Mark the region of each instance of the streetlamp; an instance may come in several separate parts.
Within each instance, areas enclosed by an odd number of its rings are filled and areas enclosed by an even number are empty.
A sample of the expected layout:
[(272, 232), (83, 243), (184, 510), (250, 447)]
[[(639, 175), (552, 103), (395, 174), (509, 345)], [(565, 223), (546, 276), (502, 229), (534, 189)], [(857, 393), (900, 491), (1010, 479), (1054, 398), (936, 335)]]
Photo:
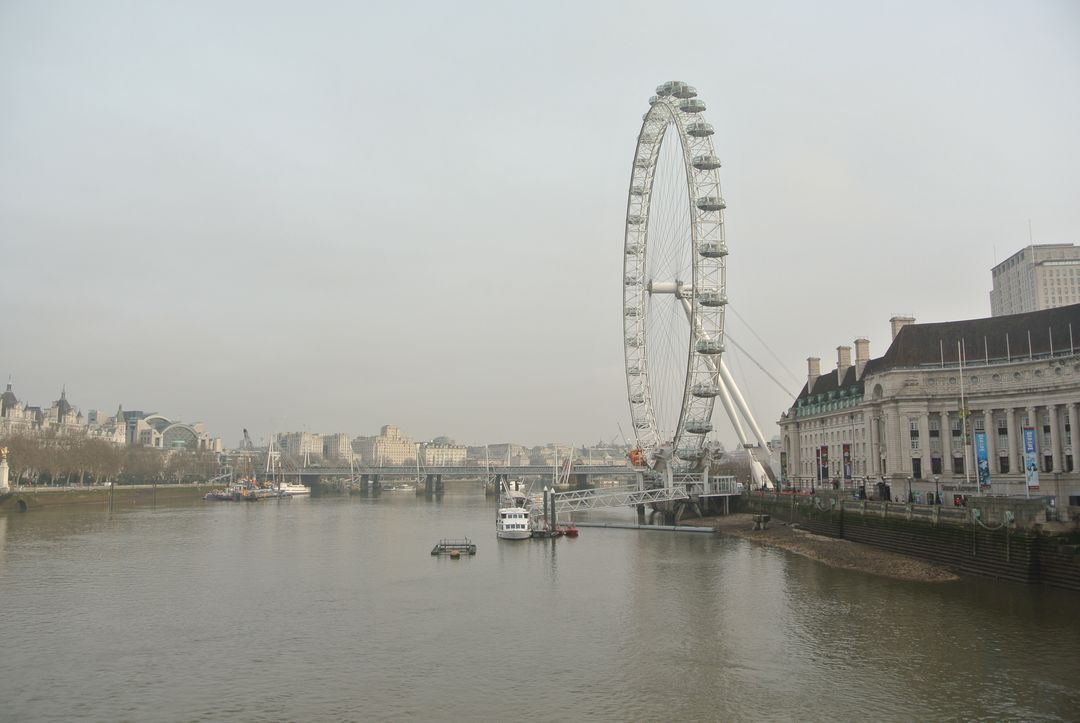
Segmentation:
[(908, 487), (908, 498), (907, 503), (911, 505), (912, 499), (912, 483), (913, 479), (912, 475), (907, 477)]
[(939, 475), (934, 475), (933, 477), (935, 485), (935, 489), (934, 504), (936, 505), (940, 504), (939, 487)]

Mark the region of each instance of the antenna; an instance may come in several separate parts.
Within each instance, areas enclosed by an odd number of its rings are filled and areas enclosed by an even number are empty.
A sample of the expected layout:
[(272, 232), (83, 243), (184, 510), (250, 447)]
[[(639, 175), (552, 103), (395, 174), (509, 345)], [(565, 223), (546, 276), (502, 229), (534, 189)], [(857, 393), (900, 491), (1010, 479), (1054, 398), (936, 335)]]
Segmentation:
[(1032, 225), (1030, 217), (1028, 220), (1029, 232), (1029, 246), (1034, 244), (1033, 243)]

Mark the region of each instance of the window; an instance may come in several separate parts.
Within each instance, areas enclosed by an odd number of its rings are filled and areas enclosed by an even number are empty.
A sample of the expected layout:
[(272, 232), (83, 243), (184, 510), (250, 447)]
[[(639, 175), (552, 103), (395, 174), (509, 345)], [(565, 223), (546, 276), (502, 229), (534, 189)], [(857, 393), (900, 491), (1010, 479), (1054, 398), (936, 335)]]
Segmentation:
[(953, 474), (964, 474), (964, 461), (963, 457), (953, 457)]
[(931, 473), (936, 475), (942, 473), (942, 461), (940, 457), (931, 457)]
[(999, 472), (1005, 474), (1009, 473), (1010, 469), (1010, 464), (1008, 456), (1002, 456), (998, 458), (999, 464)]

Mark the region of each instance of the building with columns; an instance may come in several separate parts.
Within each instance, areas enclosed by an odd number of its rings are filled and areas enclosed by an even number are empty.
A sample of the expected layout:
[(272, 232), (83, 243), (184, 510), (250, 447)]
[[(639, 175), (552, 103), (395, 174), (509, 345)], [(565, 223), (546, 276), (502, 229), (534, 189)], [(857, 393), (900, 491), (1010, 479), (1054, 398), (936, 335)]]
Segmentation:
[[(882, 480), (890, 484), (894, 499), (909, 494), (924, 502), (929, 496), (980, 493), (974, 439), (984, 434), (989, 484), (980, 491), (996, 495), (1053, 495), (1059, 505), (1080, 505), (1080, 423), (1080, 304), (1027, 313), (934, 324), (916, 324), (911, 316), (891, 318), (892, 342), (883, 356), (871, 359), (866, 339), (855, 340), (856, 358), (852, 363), (848, 346), (837, 347), (837, 368), (822, 374), (818, 357), (808, 359), (808, 382), (781, 420), (783, 477), (797, 487), (847, 486)], [(1029, 490), (1025, 482), (1024, 429), (1033, 438), (1040, 488)]]

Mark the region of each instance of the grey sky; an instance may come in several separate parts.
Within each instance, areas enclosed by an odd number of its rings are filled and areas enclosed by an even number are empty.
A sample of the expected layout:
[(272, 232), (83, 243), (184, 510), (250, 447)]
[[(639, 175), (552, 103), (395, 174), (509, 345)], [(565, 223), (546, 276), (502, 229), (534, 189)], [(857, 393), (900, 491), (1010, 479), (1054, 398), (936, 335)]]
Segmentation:
[[(635, 136), (654, 86), (672, 78), (693, 83), (709, 106), (728, 210), (729, 298), (800, 378), (811, 353), (833, 367), (836, 346), (866, 334), (876, 357), (889, 344), (887, 317), (902, 311), (928, 322), (989, 315), (990, 265), (1026, 244), (1030, 217), (1036, 242), (1080, 242), (1080, 6), (1074, 2), (950, 3), (487, 3), (47, 2), (6, 0), (0, 10), (0, 373), (12, 375), (21, 398), (47, 404), (65, 381), (73, 404), (112, 411), (117, 403), (203, 422), (232, 445), (245, 425), (259, 437), (286, 428), (370, 434), (387, 422), (420, 439), (446, 433), (460, 441), (591, 442), (628, 428), (620, 326), (623, 217)], [(767, 430), (790, 401), (749, 362), (729, 361)], [(755, 342), (750, 350), (795, 392), (798, 387)], [(728, 329), (745, 345), (751, 336), (733, 315)]]

